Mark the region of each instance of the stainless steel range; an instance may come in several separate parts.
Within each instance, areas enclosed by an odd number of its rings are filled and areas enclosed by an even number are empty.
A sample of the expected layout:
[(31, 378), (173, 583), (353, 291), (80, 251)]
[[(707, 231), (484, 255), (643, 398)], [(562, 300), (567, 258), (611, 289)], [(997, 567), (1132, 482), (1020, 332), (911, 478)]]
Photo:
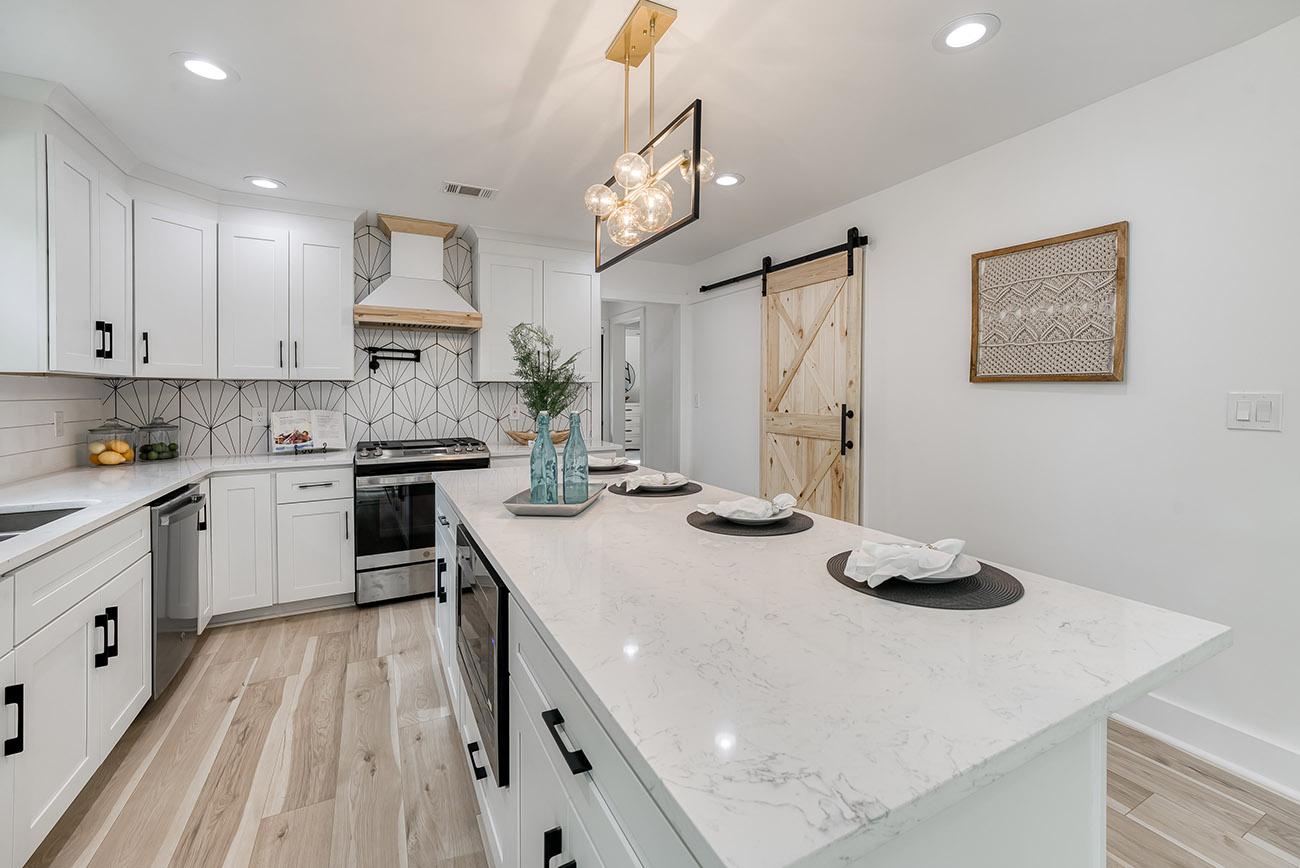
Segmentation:
[[(435, 593), (437, 582), (437, 561), (433, 474), (443, 471), (489, 467), (491, 456), (485, 443), (473, 437), (394, 441), (368, 441), (359, 443), (354, 454), (356, 543), (356, 603), (369, 604)], [(440, 553), (450, 561), (455, 554)]]

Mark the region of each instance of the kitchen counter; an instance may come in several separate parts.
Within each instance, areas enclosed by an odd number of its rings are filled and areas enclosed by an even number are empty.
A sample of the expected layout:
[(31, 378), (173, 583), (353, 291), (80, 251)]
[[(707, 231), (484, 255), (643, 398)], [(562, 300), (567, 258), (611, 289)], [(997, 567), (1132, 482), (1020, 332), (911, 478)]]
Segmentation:
[[(489, 452), (492, 457), (510, 458), (522, 456), (527, 456), (531, 454), (531, 445), (526, 446), (511, 442), (498, 444), (489, 444)], [(622, 452), (624, 447), (620, 444), (597, 440), (587, 442), (588, 453), (601, 454), (613, 452)], [(556, 444), (557, 453), (562, 455), (564, 444)]]
[(0, 576), (96, 528), (104, 525), (180, 486), (196, 482), (216, 473), (292, 470), (352, 465), (353, 454), (349, 449), (330, 452), (295, 455), (248, 455), (201, 458), (179, 458), (171, 461), (143, 462), (114, 467), (80, 467), (0, 486), (0, 513), (19, 505), (53, 508), (71, 502), (90, 502), (86, 508), (0, 543)]
[[(1007, 608), (970, 612), (905, 607), (853, 592), (828, 577), (825, 561), (865, 539), (888, 541), (897, 537), (822, 517), (804, 534), (765, 538), (723, 537), (694, 530), (684, 519), (696, 504), (738, 495), (709, 485), (695, 497), (642, 499), (606, 494), (590, 510), (571, 520), (516, 517), (501, 507), (503, 498), (528, 486), (527, 468), (496, 468), (440, 474), (438, 482), (520, 605), (659, 807), (703, 866), (865, 865), (910, 839), (903, 833), (957, 805), (974, 804), (1035, 762), (1090, 737), (1089, 786), (1095, 786), (1096, 803), (1070, 820), (1098, 841), (1104, 829), (1104, 716), (1231, 644), (1226, 627), (1011, 567), (1026, 588), (1025, 598)], [(1033, 788), (1018, 804), (1035, 802)]]

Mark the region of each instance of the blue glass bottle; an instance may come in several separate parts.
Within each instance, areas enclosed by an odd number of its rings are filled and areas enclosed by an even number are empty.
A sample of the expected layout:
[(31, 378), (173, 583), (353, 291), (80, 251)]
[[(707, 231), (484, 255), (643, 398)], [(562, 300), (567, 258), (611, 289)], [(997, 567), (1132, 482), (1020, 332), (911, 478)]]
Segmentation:
[(530, 461), (530, 499), (533, 504), (554, 504), (558, 502), (557, 456), (550, 434), (550, 420), (548, 412), (540, 412), (537, 417), (537, 437), (533, 444)]
[(579, 413), (570, 413), (570, 434), (564, 449), (563, 462), (563, 480), (564, 502), (569, 503), (581, 503), (587, 499), (589, 475), (587, 450), (581, 434), (581, 418)]

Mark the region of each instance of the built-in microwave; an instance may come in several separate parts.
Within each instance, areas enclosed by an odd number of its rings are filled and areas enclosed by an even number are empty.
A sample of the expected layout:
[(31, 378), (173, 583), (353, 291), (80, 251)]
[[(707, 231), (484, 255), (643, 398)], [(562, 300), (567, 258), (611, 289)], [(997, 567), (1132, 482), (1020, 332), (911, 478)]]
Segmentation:
[[(471, 742), (467, 747), (476, 779), (481, 780), (491, 774), (497, 786), (506, 787), (509, 781), (508, 694), (508, 627), (507, 590), (463, 524), (457, 528), (456, 555), (459, 602), (457, 609), (457, 655), (463, 687), (478, 726), (480, 742)], [(484, 766), (478, 755), (481, 751), (487, 762)]]

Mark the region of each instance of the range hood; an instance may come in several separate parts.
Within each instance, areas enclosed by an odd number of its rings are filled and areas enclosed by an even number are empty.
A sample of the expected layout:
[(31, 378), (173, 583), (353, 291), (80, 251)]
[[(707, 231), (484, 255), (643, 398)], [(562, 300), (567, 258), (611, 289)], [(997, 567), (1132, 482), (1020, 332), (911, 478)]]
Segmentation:
[(455, 224), (381, 214), (377, 216), (379, 228), (391, 238), (391, 275), (360, 303), (354, 306), (354, 324), (366, 326), (416, 328), (474, 332), (482, 327), (482, 316), (450, 286), (443, 281), (443, 243), (456, 229)]

